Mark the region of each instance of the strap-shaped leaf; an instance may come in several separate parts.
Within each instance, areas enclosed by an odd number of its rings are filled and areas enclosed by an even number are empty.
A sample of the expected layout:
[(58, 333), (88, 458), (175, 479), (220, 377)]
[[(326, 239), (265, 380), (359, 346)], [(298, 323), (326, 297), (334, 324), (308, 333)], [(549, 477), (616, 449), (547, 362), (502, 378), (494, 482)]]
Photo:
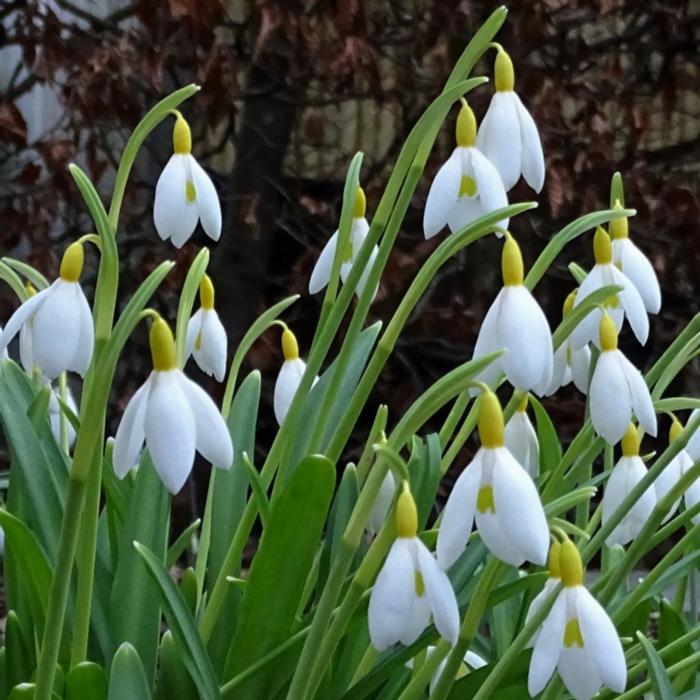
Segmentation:
[(113, 658), (110, 673), (108, 696), (108, 700), (150, 700), (152, 696), (150, 686), (143, 665), (135, 648), (130, 643), (125, 642), (117, 650)]

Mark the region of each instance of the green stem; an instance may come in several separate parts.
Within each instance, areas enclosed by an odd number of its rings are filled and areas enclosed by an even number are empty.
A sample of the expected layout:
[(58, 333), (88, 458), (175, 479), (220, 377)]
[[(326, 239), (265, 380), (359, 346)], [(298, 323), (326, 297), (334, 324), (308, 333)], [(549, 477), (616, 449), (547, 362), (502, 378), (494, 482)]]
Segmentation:
[(463, 416), (470, 400), (470, 394), (468, 390), (458, 396), (451, 409), (439, 433), (439, 439), (443, 452), (452, 436), (457, 425)]
[[(700, 661), (700, 652), (695, 652), (681, 661), (667, 668), (666, 671), (669, 677), (673, 678), (687, 669), (694, 668)], [(644, 694), (651, 689), (653, 685), (651, 679), (648, 679), (643, 682), (623, 693), (616, 696), (616, 700), (638, 700), (646, 695)]]
[(470, 435), (471, 435), (476, 425), (478, 416), (478, 408), (476, 403), (474, 403), (456, 436), (441, 461), (441, 474), (446, 474)]

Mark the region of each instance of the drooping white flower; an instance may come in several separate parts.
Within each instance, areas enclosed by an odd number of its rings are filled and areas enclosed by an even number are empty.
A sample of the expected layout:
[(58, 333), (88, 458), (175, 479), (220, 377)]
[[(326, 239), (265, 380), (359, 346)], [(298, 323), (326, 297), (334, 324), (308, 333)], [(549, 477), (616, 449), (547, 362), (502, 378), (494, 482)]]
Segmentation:
[[(298, 344), (295, 336), (291, 330), (285, 326), (282, 336), (282, 350), (285, 358), (275, 383), (273, 399), (273, 408), (278, 425), (282, 424), (297, 391), (306, 369), (306, 364), (299, 356)], [(312, 387), (318, 380), (318, 376), (313, 379)]]
[(154, 207), (154, 223), (161, 240), (170, 240), (176, 248), (180, 248), (191, 236), (200, 220), (206, 234), (216, 242), (220, 237), (222, 222), (221, 208), (216, 190), (210, 178), (191, 154), (192, 141), (190, 127), (182, 115), (177, 111), (173, 134), (173, 154), (161, 174), (156, 185)]
[(377, 533), (385, 523), (396, 493), (397, 485), (393, 472), (388, 471), (383, 480), (371, 511), (366, 528), (369, 533), (373, 535)]
[(174, 494), (181, 490), (191, 471), (197, 451), (209, 462), (224, 469), (230, 468), (233, 458), (233, 446), (227, 426), (211, 398), (176, 366), (174, 340), (168, 324), (160, 318), (153, 322), (150, 332), (150, 345), (154, 368), (147, 380), (131, 398), (123, 415), (115, 437), (113, 460), (115, 474), (121, 479), (138, 461), (139, 453), (145, 441), (157, 473), (165, 485)]
[(567, 537), (561, 545), (560, 556), (560, 570), (564, 589), (560, 592), (537, 637), (530, 663), (528, 678), (528, 692), (533, 697), (541, 692), (556, 669), (570, 694), (577, 700), (590, 700), (602, 686), (606, 686), (619, 694), (626, 687), (627, 673), (624, 655), (620, 639), (613, 623), (605, 610), (583, 585), (583, 569), (579, 553), (574, 544)]
[(200, 308), (192, 317), (188, 323), (185, 350), (186, 359), (193, 355), (200, 369), (210, 376), (214, 376), (217, 381), (222, 382), (226, 371), (227, 347), (227, 338), (225, 329), (214, 307), (215, 292), (211, 279), (205, 274), (202, 279), (199, 290), (200, 300)]
[[(31, 330), (25, 337), (25, 347), (22, 359), (26, 369), (25, 360), (38, 368), (47, 379), (52, 380), (65, 371), (74, 371), (84, 376), (91, 361), (94, 343), (94, 328), (90, 307), (79, 283), (84, 261), (83, 245), (76, 242), (67, 247), (61, 263), (59, 277), (49, 287), (30, 297), (16, 310), (7, 323), (0, 339), (0, 352), (4, 350), (15, 335), (27, 324), (31, 324)], [(31, 338), (31, 350), (27, 349), (26, 340)]]
[(539, 474), (539, 444), (536, 430), (532, 424), (527, 413), (528, 399), (527, 394), (506, 424), (504, 433), (505, 445), (519, 464), (523, 466), (533, 480)]
[(522, 391), (533, 391), (541, 395), (551, 383), (553, 360), (553, 350), (550, 326), (542, 310), (530, 292), (523, 284), (523, 261), (518, 245), (511, 235), (507, 234), (502, 253), (502, 271), (504, 286), (498, 294), (483, 320), (475, 346), (473, 357), (477, 358), (504, 349), (504, 353), (480, 372), (477, 379), (491, 385), (502, 371), (513, 386)]
[(481, 394), (478, 423), (481, 447), (457, 480), (445, 506), (437, 541), (437, 554), (439, 565), (446, 569), (459, 557), (466, 547), (474, 521), (484, 544), (498, 558), (517, 567), (527, 560), (543, 566), (547, 559), (549, 532), (546, 518), (535, 484), (522, 466), (504, 445), (503, 414), (496, 395), (489, 391)]
[[(606, 310), (613, 320), (619, 333), (625, 317), (639, 342), (644, 346), (649, 336), (649, 321), (643, 300), (632, 281), (613, 263), (613, 252), (611, 239), (604, 229), (598, 227), (594, 236), (594, 250), (595, 264), (582, 282), (574, 302), (574, 309), (591, 294), (602, 287), (613, 285), (619, 286), (623, 289), (606, 304)], [(599, 341), (598, 332), (602, 311), (598, 308), (593, 308), (578, 324), (570, 336), (573, 347), (580, 348), (592, 341), (597, 345)]]
[[(53, 434), (56, 442), (60, 444), (61, 436), (61, 432), (62, 410), (59, 402), (60, 392), (59, 388), (52, 388), (49, 400), (49, 405), (48, 409), (51, 428)], [(65, 403), (75, 415), (78, 415), (78, 408), (70, 388), (66, 386), (65, 399)], [(71, 422), (65, 419), (65, 428), (69, 447), (73, 446), (76, 436), (76, 432)]]
[[(629, 228), (627, 216), (610, 221), (609, 230), (612, 239), (613, 261), (633, 284), (641, 297), (647, 312), (651, 314), (657, 314), (661, 307), (661, 291), (657, 276), (651, 262), (629, 237)], [(613, 207), (620, 210), (622, 207), (618, 199)]]
[[(559, 561), (561, 546), (559, 540), (554, 540), (550, 546), (548, 558), (548, 577), (545, 582), (542, 591), (535, 596), (527, 610), (524, 625), (527, 625), (532, 618), (540, 609), (554, 589), (561, 583), (560, 563)], [(533, 634), (527, 644), (527, 648), (534, 647), (541, 630), (541, 626)]]
[(496, 168), (507, 192), (513, 187), (522, 175), (530, 187), (537, 192), (541, 191), (544, 182), (545, 170), (543, 151), (536, 124), (514, 89), (514, 71), (512, 62), (508, 54), (500, 46), (495, 61), (495, 91), (477, 136), (477, 146)]
[[(634, 487), (643, 479), (647, 472), (646, 466), (639, 455), (640, 440), (638, 432), (634, 424), (630, 424), (621, 442), (622, 456), (614, 466), (606, 485), (602, 500), (602, 520), (603, 526)], [(653, 484), (645, 491), (610, 534), (606, 540), (607, 546), (625, 545), (637, 537), (651, 514), (657, 502), (655, 490)]]
[[(463, 657), (463, 661), (456, 674), (455, 678), (460, 679), (467, 675), (470, 670), (476, 670), (484, 667), (489, 664), (485, 659), (475, 652), (468, 650)], [(445, 657), (438, 665), (430, 680), (429, 691), (432, 695), (438, 683), (441, 675), (447, 663), (447, 657)], [(429, 659), (435, 648), (432, 644), (426, 647), (426, 660)], [(414, 666), (414, 659), (411, 659), (406, 663), (406, 667), (412, 669)]]
[[(498, 171), (476, 146), (476, 119), (470, 107), (465, 100), (458, 116), (456, 127), (456, 139), (457, 145), (450, 157), (441, 167), (433, 180), (426, 202), (423, 222), (425, 239), (433, 237), (447, 224), (452, 232), (462, 229), (473, 221), (488, 213), (507, 206), (508, 199)], [(508, 225), (509, 219), (505, 219), (497, 224), (505, 229)]]
[[(9, 355), (5, 346), (0, 353), (0, 361), (8, 359)], [(2, 337), (3, 330), (1, 324), (0, 326), (0, 340)]]
[[(358, 187), (356, 195), (350, 235), (346, 250), (342, 252), (340, 275), (341, 280), (345, 282), (359, 253), (369, 230), (369, 223), (365, 217), (366, 207), (366, 199), (362, 188)], [(316, 294), (325, 288), (329, 282), (340, 231), (336, 230), (324, 247), (313, 269), (309, 282), (309, 294)], [(376, 244), (370, 254), (369, 259), (361, 275), (355, 290), (358, 297), (362, 294), (378, 252)], [(376, 287), (373, 291), (373, 299), (376, 294)]]
[(417, 516), (416, 505), (405, 483), (404, 488), (397, 501), (395, 514), (397, 538), (392, 546), (371, 592), (368, 610), (368, 621), (370, 637), (373, 645), (380, 651), (398, 642), (408, 645), (414, 642), (428, 625), (431, 616), (440, 635), (454, 645), (457, 641), (459, 630), (459, 613), (456, 599), (451, 583), (430, 552), (417, 536)]
[[(694, 462), (700, 460), (700, 429), (696, 429), (686, 444), (685, 450)], [(696, 409), (690, 414), (689, 422), (695, 418), (700, 413), (700, 409)]]
[(624, 436), (634, 412), (644, 431), (655, 437), (657, 430), (656, 415), (648, 387), (642, 375), (617, 347), (617, 330), (611, 317), (606, 312), (599, 323), (599, 334), (601, 350), (591, 381), (588, 395), (591, 421), (596, 432), (611, 445), (615, 444)]
[[(557, 349), (554, 354), (552, 380), (544, 395), (550, 396), (562, 387), (568, 385), (573, 380), (575, 387), (584, 394), (587, 394), (590, 370), (591, 352), (587, 344), (577, 350), (574, 346), (569, 335)], [(563, 308), (563, 319), (571, 312), (577, 293), (576, 289), (568, 295)]]

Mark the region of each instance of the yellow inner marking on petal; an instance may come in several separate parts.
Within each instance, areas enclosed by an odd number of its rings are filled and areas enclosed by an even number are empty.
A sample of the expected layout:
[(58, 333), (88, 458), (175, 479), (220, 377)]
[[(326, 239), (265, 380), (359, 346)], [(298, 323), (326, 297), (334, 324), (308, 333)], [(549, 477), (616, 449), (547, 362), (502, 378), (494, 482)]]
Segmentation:
[(491, 512), (495, 514), (495, 507), (493, 489), (491, 485), (485, 485), (480, 488), (477, 497), (477, 508), (480, 513), (485, 513), (490, 510)]
[(630, 457), (639, 455), (640, 441), (640, 436), (634, 424), (630, 423), (626, 432), (621, 441), (621, 445), (623, 456)]
[(186, 183), (186, 190), (185, 188), (186, 200), (187, 202), (192, 203), (196, 201), (197, 194), (195, 186), (192, 181), (188, 180)]
[(196, 335), (194, 346), (197, 351), (200, 351), (202, 346), (202, 336), (201, 332)]
[(414, 576), (414, 583), (415, 591), (418, 597), (422, 597), (425, 593), (425, 584), (424, 580), (420, 571), (415, 571)]
[(566, 622), (564, 637), (564, 643), (566, 647), (572, 647), (574, 644), (580, 648), (583, 648), (584, 644), (578, 620), (576, 617)]
[(461, 179), (459, 195), (461, 197), (467, 196), (468, 197), (475, 197), (477, 194), (477, 184), (474, 178), (466, 175), (463, 175)]
[(612, 309), (619, 307), (620, 304), (619, 299), (617, 295), (613, 295), (606, 300), (604, 304), (606, 308), (614, 308)]
[(571, 347), (567, 346), (565, 355), (566, 357), (566, 363), (568, 367), (571, 367), (573, 362), (573, 351)]

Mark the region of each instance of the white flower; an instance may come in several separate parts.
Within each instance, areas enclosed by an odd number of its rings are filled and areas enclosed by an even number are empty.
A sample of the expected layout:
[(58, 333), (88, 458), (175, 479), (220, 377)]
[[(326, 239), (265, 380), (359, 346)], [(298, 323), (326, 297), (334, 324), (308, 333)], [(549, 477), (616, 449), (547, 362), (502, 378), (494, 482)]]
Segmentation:
[(431, 553), (417, 536), (417, 518), (416, 507), (409, 490), (404, 485), (404, 490), (397, 500), (396, 511), (397, 538), (392, 546), (371, 592), (368, 611), (368, 622), (371, 641), (377, 650), (381, 651), (398, 642), (408, 646), (417, 639), (427, 626), (431, 616), (440, 635), (452, 644), (456, 643), (459, 631), (459, 613), (455, 595), (448, 577), (438, 565)]
[(528, 678), (528, 692), (533, 697), (541, 692), (556, 669), (570, 694), (577, 700), (590, 700), (603, 685), (618, 693), (622, 692), (626, 686), (627, 672), (623, 649), (616, 629), (606, 611), (583, 585), (583, 569), (578, 551), (572, 542), (567, 539), (561, 544), (560, 567), (564, 589), (560, 592), (537, 637), (530, 663)]
[(489, 309), (482, 323), (472, 357), (477, 358), (505, 348), (505, 353), (487, 366), (476, 378), (491, 385), (502, 371), (514, 387), (523, 391), (534, 391), (541, 395), (550, 384), (552, 375), (553, 355), (551, 331), (544, 313), (529, 291), (523, 284), (523, 265), (521, 253), (515, 240), (508, 234), (502, 251), (502, 267), (504, 286)]
[[(629, 237), (627, 217), (621, 217), (610, 222), (609, 229), (612, 240), (613, 261), (634, 285), (641, 297), (647, 312), (656, 315), (661, 309), (661, 291), (657, 276), (651, 262)], [(616, 201), (614, 208), (622, 208), (619, 201)]]
[[(469, 671), (469, 669), (474, 670), (485, 667), (488, 663), (485, 659), (475, 652), (468, 650), (463, 657), (463, 662), (460, 666), (455, 677), (457, 679), (464, 677)], [(430, 680), (429, 691), (432, 695), (440, 679), (440, 677), (447, 663), (446, 656), (438, 665)], [(432, 644), (426, 647), (426, 660), (429, 659), (435, 648)], [(410, 659), (405, 665), (411, 670), (414, 666), (414, 659)]]
[[(609, 235), (599, 226), (594, 236), (594, 247), (595, 265), (582, 281), (574, 302), (574, 309), (591, 294), (602, 287), (613, 285), (623, 288), (607, 306), (607, 311), (615, 323), (616, 329), (620, 331), (624, 319), (627, 319), (637, 339), (644, 346), (649, 336), (649, 321), (643, 300), (633, 283), (613, 262), (612, 244)], [(600, 308), (594, 308), (578, 324), (570, 336), (573, 347), (580, 348), (592, 341), (598, 346), (598, 329), (602, 312)]]
[(504, 433), (505, 445), (519, 464), (523, 466), (530, 476), (534, 479), (539, 474), (539, 444), (536, 431), (527, 414), (528, 399), (526, 395), (519, 407), (506, 424)]
[[(435, 236), (447, 223), (452, 232), (460, 230), (473, 221), (488, 213), (507, 206), (508, 202), (504, 187), (497, 170), (475, 145), (476, 137), (476, 121), (473, 111), (464, 101), (457, 120), (456, 131), (457, 146), (448, 160), (443, 164), (432, 182), (426, 203), (423, 222), (425, 239)], [(497, 224), (505, 229), (508, 225), (509, 219), (504, 219)]]
[(369, 533), (373, 535), (377, 533), (385, 523), (396, 493), (397, 485), (393, 472), (388, 471), (383, 480), (372, 508), (366, 528)]
[[(602, 520), (603, 526), (629, 493), (646, 476), (647, 470), (639, 454), (640, 439), (635, 426), (630, 424), (621, 442), (623, 456), (618, 461), (613, 468), (607, 483), (602, 501)], [(637, 537), (653, 511), (657, 500), (653, 484), (645, 491), (610, 534), (606, 540), (606, 544), (611, 547), (617, 544), (625, 545)]]
[[(52, 388), (49, 400), (49, 405), (48, 409), (51, 428), (53, 434), (56, 442), (60, 444), (61, 436), (61, 428), (62, 412), (59, 400), (61, 391), (57, 388)], [(68, 445), (70, 448), (74, 444), (76, 436), (76, 432), (71, 422), (66, 417), (65, 422), (66, 433), (68, 440)], [(65, 403), (75, 415), (78, 415), (78, 409), (70, 388), (66, 387), (65, 398)]]
[[(359, 186), (356, 195), (353, 220), (351, 224), (350, 239), (347, 250), (341, 261), (340, 274), (341, 281), (345, 282), (359, 253), (369, 230), (369, 225), (365, 216), (366, 202), (364, 192)], [(325, 288), (329, 282), (339, 234), (337, 230), (327, 242), (320, 255), (312, 271), (309, 283), (309, 294), (315, 294)], [(355, 292), (358, 297), (362, 294), (379, 250), (375, 244), (356, 287)], [(376, 288), (373, 292), (373, 299), (376, 294)]]
[(169, 240), (179, 249), (191, 236), (200, 220), (205, 233), (216, 242), (220, 238), (222, 219), (220, 205), (216, 190), (210, 178), (191, 154), (191, 132), (188, 124), (178, 111), (173, 131), (173, 146), (174, 152), (161, 174), (156, 185), (154, 207), (154, 223), (161, 240)]
[[(561, 543), (557, 540), (553, 540), (549, 550), (548, 561), (548, 571), (549, 575), (544, 584), (542, 591), (535, 596), (527, 610), (524, 625), (526, 625), (539, 610), (548, 598), (551, 593), (561, 582), (560, 565), (559, 560), (561, 548)], [(533, 634), (526, 646), (530, 648), (534, 646), (541, 631), (541, 625)]]
[(227, 353), (227, 338), (225, 329), (214, 307), (214, 288), (210, 278), (205, 273), (200, 284), (200, 308), (192, 317), (188, 323), (185, 350), (186, 359), (193, 355), (199, 368), (210, 376), (214, 376), (217, 381), (222, 382), (225, 376)]
[[(26, 367), (25, 360), (38, 367), (50, 381), (65, 371), (74, 371), (84, 376), (90, 364), (94, 343), (94, 328), (90, 307), (78, 281), (83, 267), (84, 256), (82, 244), (73, 242), (66, 250), (61, 263), (60, 276), (46, 289), (30, 297), (16, 310), (7, 323), (0, 339), (0, 351), (4, 350), (12, 339), (26, 324), (30, 324), (31, 330), (25, 337), (25, 345), (21, 360)], [(31, 348), (27, 350), (27, 339), (31, 339)]]
[[(694, 462), (700, 460), (700, 429), (696, 429), (687, 442), (685, 450)], [(691, 414), (689, 418), (689, 422), (693, 420), (700, 413), (700, 409), (695, 409)]]
[(209, 396), (196, 384), (190, 380), (176, 367), (174, 342), (171, 331), (164, 320), (156, 319), (151, 326), (150, 341), (154, 369), (146, 381), (129, 401), (117, 431), (114, 445), (113, 460), (115, 474), (121, 479), (136, 464), (144, 441), (161, 480), (172, 493), (177, 493), (183, 486), (192, 468), (196, 451), (213, 464), (225, 469), (230, 468), (233, 458), (233, 447), (228, 429), (219, 411)]
[(612, 446), (624, 436), (634, 412), (644, 431), (655, 437), (657, 430), (656, 417), (652, 400), (646, 383), (641, 374), (617, 347), (617, 332), (613, 321), (606, 312), (600, 323), (600, 339), (601, 351), (591, 381), (589, 391), (589, 405), (591, 421), (596, 432)]
[(481, 446), (474, 458), (458, 478), (444, 508), (437, 541), (437, 555), (440, 566), (446, 569), (453, 564), (466, 547), (474, 521), (484, 544), (498, 558), (517, 567), (527, 560), (540, 565), (546, 563), (549, 538), (548, 525), (536, 487), (529, 475), (504, 445), (503, 415), (497, 397), (490, 391), (482, 394), (478, 421)]
[(505, 51), (499, 49), (495, 62), (495, 92), (478, 133), (476, 145), (496, 168), (507, 191), (511, 189), (522, 175), (530, 187), (539, 193), (543, 187), (545, 172), (544, 159), (539, 133), (532, 117), (514, 90), (514, 73), (511, 59)]
[[(8, 355), (6, 347), (4, 347), (0, 353), (0, 361), (8, 359)], [(3, 330), (1, 324), (0, 326), (0, 340), (2, 337)]]

